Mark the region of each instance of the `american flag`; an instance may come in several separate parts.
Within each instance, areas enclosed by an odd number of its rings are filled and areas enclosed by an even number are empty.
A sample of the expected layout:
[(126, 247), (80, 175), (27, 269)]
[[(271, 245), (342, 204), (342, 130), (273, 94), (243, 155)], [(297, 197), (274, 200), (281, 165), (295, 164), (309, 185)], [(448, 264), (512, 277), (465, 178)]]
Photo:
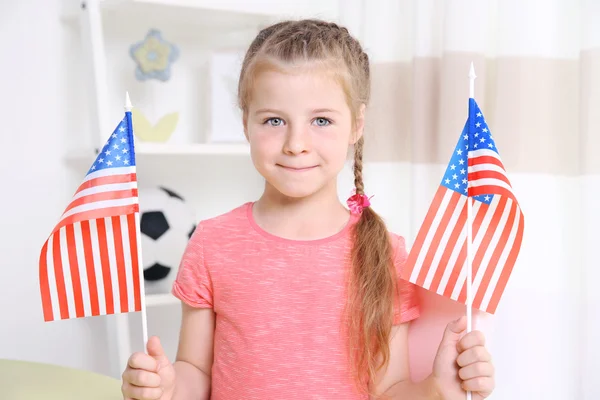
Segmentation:
[(524, 226), (523, 214), (511, 186), (494, 140), (477, 103), (472, 97), (469, 101), (469, 116), (444, 175), (411, 249), (401, 278), (426, 289), (466, 305), (467, 251), (467, 200), (472, 201), (472, 288), (473, 300), (472, 307), (493, 314), (496, 310), (520, 251)]
[(39, 262), (40, 288), (44, 320), (51, 321), (136, 311), (141, 311), (141, 299), (139, 263), (141, 259), (138, 238), (139, 209), (133, 131), (130, 111), (126, 111), (125, 116), (115, 129), (83, 179), (57, 224), (42, 247)]

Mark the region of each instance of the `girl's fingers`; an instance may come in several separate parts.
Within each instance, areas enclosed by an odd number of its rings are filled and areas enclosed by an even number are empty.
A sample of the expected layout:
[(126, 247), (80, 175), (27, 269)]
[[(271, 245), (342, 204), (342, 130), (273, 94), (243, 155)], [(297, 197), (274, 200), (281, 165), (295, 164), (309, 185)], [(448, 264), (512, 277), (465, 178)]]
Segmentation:
[(457, 349), (459, 352), (463, 352), (468, 349), (477, 346), (485, 346), (485, 338), (484, 334), (480, 331), (475, 330), (468, 333), (458, 342)]
[(494, 379), (490, 377), (477, 377), (472, 379), (466, 380), (461, 384), (463, 390), (468, 391), (481, 393), (485, 394), (493, 392), (495, 386)]
[(140, 352), (136, 352), (129, 357), (128, 363), (128, 367), (136, 369), (142, 369), (150, 371), (158, 371), (158, 362), (152, 357), (144, 353)]
[(144, 387), (159, 387), (161, 383), (161, 379), (159, 375), (155, 373), (139, 369), (126, 369), (123, 374), (123, 380), (135, 386)]
[(478, 362), (491, 362), (491, 356), (487, 349), (483, 346), (476, 346), (466, 350), (459, 355), (456, 360), (458, 365), (462, 367)]
[(459, 369), (458, 374), (461, 380), (466, 381), (471, 379), (475, 379), (481, 377), (494, 377), (494, 368), (492, 364), (487, 362), (477, 362), (464, 367)]
[(128, 398), (134, 400), (159, 400), (163, 393), (162, 388), (145, 387), (141, 387), (135, 386), (125, 381), (122, 386), (122, 393), (126, 399)]

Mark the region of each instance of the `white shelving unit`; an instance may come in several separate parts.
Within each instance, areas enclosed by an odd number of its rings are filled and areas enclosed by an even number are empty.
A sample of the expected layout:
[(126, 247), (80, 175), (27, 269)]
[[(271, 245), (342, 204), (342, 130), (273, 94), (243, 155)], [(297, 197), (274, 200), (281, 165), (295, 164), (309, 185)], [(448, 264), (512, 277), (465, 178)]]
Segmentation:
[[(63, 22), (80, 31), (85, 59), (86, 98), (90, 100), (89, 109), (90, 137), (82, 141), (86, 144), (68, 153), (67, 163), (79, 171), (85, 171), (122, 114), (124, 91), (129, 90), (134, 107), (146, 94), (142, 95), (141, 83), (131, 83), (132, 89), (126, 86), (119, 63), (128, 62), (129, 80), (133, 77), (134, 63), (126, 54), (127, 46), (113, 43), (120, 38), (129, 43), (134, 39), (141, 40), (149, 29), (159, 27), (168, 30), (170, 39), (197, 44), (198, 53), (209, 52), (217, 45), (221, 47), (247, 45), (259, 29), (275, 21), (288, 18), (315, 17), (344, 22), (349, 26), (360, 18), (361, 7), (354, 7), (352, 12), (343, 11), (351, 3), (355, 6), (364, 0), (225, 0), (85, 0), (77, 2), (73, 0), (73, 8), (64, 10)], [(225, 164), (248, 163), (250, 151), (246, 143), (206, 143), (206, 135), (196, 135), (194, 131), (186, 134), (196, 140), (189, 142), (145, 143), (136, 139), (136, 155), (139, 169), (144, 167), (146, 177), (167, 176), (173, 167), (193, 172), (197, 169), (180, 166), (190, 162), (209, 163), (209, 174), (223, 170)], [(130, 314), (118, 314), (107, 319), (110, 352), (113, 358), (112, 375), (119, 377), (132, 350), (129, 320)], [(238, 168), (238, 172), (227, 175), (227, 179), (240, 179), (233, 184), (224, 185), (214, 179), (223, 179), (221, 174), (208, 182), (213, 186), (204, 190), (211, 192), (210, 205), (196, 204), (197, 207), (217, 209), (216, 204), (221, 204), (219, 195), (224, 201), (237, 192), (251, 193), (247, 187), (253, 183), (244, 170)], [(151, 310), (179, 305), (179, 301), (170, 294), (154, 294), (145, 296), (150, 329)], [(195, 92), (203, 92), (206, 88), (201, 78), (205, 70), (196, 67), (194, 74), (200, 83)], [(199, 121), (205, 116), (204, 108), (211, 106), (205, 101), (198, 107)], [(201, 122), (197, 125), (185, 124), (185, 130), (193, 126), (205, 131), (207, 125)], [(116, 51), (120, 58), (109, 58)], [(192, 186), (195, 180), (190, 175), (189, 180)]]
[(143, 155), (158, 155), (162, 154), (171, 155), (250, 155), (250, 149), (247, 144), (196, 144), (180, 145), (158, 144), (144, 143), (136, 145), (136, 153)]
[[(246, 144), (213, 144), (209, 143), (205, 144), (200, 143), (192, 144), (142, 143), (136, 143), (135, 146), (136, 157), (161, 156), (201, 156), (205, 157), (216, 156), (249, 156), (250, 152), (250, 147)], [(92, 149), (82, 149), (71, 152), (66, 158), (68, 163), (90, 162), (94, 160), (97, 154), (96, 150)]]

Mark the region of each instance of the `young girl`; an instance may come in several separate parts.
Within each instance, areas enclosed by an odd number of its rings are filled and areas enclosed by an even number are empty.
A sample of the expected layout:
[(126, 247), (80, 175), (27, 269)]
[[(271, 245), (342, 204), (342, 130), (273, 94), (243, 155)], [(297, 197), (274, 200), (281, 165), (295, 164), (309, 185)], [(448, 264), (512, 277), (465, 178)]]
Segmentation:
[[(123, 374), (122, 391), (125, 399), (193, 400), (312, 399), (346, 400), (375, 398), (464, 400), (468, 389), (473, 392), (473, 400), (486, 398), (494, 388), (494, 371), (480, 331), (467, 334), (465, 317), (449, 324), (442, 338), (430, 377), (420, 382), (410, 382), (407, 341), (409, 322), (420, 315), (413, 285), (397, 278), (407, 255), (403, 238), (389, 232), (381, 218), (371, 208), (363, 185), (362, 166), (364, 115), (370, 89), (369, 58), (344, 27), (316, 20), (280, 22), (261, 31), (251, 44), (243, 63), (239, 83), (239, 102), (254, 165), (266, 181), (263, 195), (255, 202), (246, 203), (225, 214), (199, 223), (182, 260), (172, 294), (182, 300), (182, 322), (176, 362), (169, 362), (156, 336), (149, 339), (146, 353), (133, 353)], [(338, 201), (336, 181), (351, 148), (354, 152), (354, 193), (347, 201), (348, 209)]]

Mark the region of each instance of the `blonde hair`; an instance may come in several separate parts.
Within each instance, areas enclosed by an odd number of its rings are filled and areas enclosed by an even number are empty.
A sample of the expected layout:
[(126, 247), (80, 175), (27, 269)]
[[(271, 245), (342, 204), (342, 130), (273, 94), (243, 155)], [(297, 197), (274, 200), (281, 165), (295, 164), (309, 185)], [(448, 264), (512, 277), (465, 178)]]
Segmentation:
[[(356, 386), (363, 393), (369, 393), (369, 382), (375, 382), (376, 375), (382, 367), (387, 367), (390, 356), (389, 342), (393, 318), (394, 294), (396, 290), (396, 274), (393, 266), (390, 240), (385, 222), (369, 207), (364, 209), (359, 220), (354, 227), (355, 238), (352, 251), (352, 265), (349, 279), (346, 311), (348, 334), (348, 352), (350, 365)], [(350, 35), (347, 29), (334, 23), (311, 19), (296, 21), (284, 21), (262, 29), (250, 45), (243, 62), (238, 87), (239, 105), (245, 117), (251, 100), (254, 79), (260, 71), (267, 69), (281, 70), (295, 66), (314, 65), (327, 67), (342, 86), (355, 123), (360, 106), (368, 104), (370, 93), (370, 72), (369, 59), (357, 40)], [(365, 194), (362, 173), (364, 139), (362, 135), (354, 146), (354, 185), (358, 194)]]

